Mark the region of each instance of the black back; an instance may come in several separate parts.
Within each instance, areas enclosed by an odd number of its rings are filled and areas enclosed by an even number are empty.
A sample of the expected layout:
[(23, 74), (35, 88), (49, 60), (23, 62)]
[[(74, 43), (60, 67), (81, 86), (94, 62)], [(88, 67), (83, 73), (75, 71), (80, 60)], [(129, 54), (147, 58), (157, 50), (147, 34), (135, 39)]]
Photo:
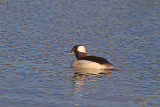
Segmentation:
[(78, 60), (86, 60), (91, 61), (102, 64), (107, 64), (112, 65), (112, 64), (102, 57), (92, 56), (86, 56), (84, 57), (78, 58)]

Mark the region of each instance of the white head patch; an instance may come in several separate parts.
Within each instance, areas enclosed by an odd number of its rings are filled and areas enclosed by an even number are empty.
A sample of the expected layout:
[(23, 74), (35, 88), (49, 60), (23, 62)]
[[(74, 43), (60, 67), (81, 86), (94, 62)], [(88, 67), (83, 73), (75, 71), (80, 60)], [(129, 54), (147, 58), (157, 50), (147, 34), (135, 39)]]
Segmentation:
[(80, 52), (82, 52), (86, 53), (86, 50), (84, 46), (80, 46), (76, 49)]

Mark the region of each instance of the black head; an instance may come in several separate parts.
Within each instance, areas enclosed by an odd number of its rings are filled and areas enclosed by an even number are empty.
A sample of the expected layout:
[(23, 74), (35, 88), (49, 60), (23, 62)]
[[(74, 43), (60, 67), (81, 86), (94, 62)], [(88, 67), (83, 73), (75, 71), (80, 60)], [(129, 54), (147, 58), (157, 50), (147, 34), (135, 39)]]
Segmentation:
[(74, 53), (78, 59), (78, 56), (79, 58), (81, 54), (79, 53), (85, 53), (85, 57), (87, 55), (86, 52), (86, 50), (84, 46), (82, 45), (75, 45), (71, 50), (71, 51), (66, 54), (73, 54)]

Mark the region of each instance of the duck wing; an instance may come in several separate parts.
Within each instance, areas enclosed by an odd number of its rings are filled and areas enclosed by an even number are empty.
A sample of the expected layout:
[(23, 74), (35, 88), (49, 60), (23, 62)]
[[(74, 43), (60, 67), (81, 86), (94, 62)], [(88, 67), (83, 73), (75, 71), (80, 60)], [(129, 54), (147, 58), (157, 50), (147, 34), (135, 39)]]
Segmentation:
[(86, 60), (91, 61), (102, 64), (106, 64), (113, 65), (111, 63), (102, 57), (92, 56), (86, 56), (84, 57), (79, 58), (76, 60)]

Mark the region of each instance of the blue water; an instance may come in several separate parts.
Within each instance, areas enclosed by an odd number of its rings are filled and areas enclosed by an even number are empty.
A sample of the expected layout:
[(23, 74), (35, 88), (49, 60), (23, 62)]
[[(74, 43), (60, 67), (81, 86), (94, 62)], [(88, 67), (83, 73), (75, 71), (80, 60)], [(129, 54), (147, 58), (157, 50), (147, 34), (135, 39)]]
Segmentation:
[[(72, 107), (141, 107), (141, 98), (144, 98), (145, 100), (155, 92), (160, 89), (160, 24), (160, 2), (157, 0), (134, 0), (130, 1), (126, 0), (2, 0), (0, 3), (0, 107), (7, 107)], [(102, 56), (112, 63), (115, 68), (122, 69), (122, 71), (113, 71), (113, 73), (90, 76), (85, 75), (81, 77), (75, 76), (74, 71), (70, 66), (70, 64), (74, 58), (74, 55), (66, 55), (65, 51), (69, 51), (76, 44), (86, 45), (88, 55), (93, 55)], [(160, 93), (145, 103), (145, 107), (160, 107)]]

